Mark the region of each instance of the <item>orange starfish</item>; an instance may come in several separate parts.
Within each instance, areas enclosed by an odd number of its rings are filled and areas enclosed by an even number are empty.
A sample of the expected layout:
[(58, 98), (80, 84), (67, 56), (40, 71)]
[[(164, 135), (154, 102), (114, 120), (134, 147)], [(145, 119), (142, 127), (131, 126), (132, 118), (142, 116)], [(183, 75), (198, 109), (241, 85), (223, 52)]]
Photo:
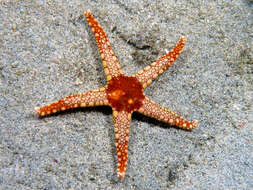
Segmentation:
[(149, 66), (130, 76), (124, 75), (116, 58), (112, 50), (106, 34), (88, 9), (85, 13), (87, 20), (95, 36), (101, 57), (107, 79), (107, 85), (99, 89), (89, 91), (82, 93), (69, 96), (46, 106), (39, 108), (35, 108), (35, 112), (40, 116), (43, 116), (62, 111), (73, 108), (81, 107), (100, 106), (111, 106), (113, 111), (113, 118), (118, 162), (117, 175), (119, 178), (123, 178), (126, 172), (128, 156), (128, 147), (130, 122), (133, 111), (136, 111), (145, 115), (187, 130), (191, 130), (198, 125), (198, 121), (188, 121), (177, 115), (171, 111), (156, 104), (154, 102), (144, 95), (144, 90), (150, 83), (167, 69), (178, 57), (186, 41), (186, 37), (181, 37), (176, 46), (168, 53), (157, 60)]

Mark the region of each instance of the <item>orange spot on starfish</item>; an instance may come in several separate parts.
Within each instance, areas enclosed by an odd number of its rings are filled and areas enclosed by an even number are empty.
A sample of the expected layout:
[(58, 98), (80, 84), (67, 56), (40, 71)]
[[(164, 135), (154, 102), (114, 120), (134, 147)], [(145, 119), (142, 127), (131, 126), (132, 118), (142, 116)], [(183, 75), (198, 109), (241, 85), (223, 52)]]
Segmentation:
[(145, 97), (143, 93), (142, 84), (136, 79), (137, 78), (120, 75), (120, 76), (112, 78), (109, 82), (106, 90), (107, 96), (109, 102), (116, 111), (124, 111), (131, 112), (138, 109), (142, 106), (142, 101)]

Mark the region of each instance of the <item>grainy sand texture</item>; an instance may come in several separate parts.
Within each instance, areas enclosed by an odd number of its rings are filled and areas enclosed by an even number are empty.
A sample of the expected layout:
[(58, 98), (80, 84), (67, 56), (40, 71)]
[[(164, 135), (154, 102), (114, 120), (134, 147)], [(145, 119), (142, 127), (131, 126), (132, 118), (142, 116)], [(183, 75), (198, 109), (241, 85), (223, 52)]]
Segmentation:
[[(90, 189), (177, 190), (253, 190), (253, 36), (253, 2), (249, 0), (225, 0), (207, 1), (161, 0), (157, 1), (145, 0), (65, 1), (0, 0), (0, 189), (9, 190), (17, 189), (22, 190), (34, 189), (49, 190), (64, 189), (73, 190)], [(94, 36), (82, 13), (89, 8), (106, 32), (116, 55), (124, 72), (130, 75), (147, 66), (171, 49), (183, 34), (187, 38), (187, 42), (180, 56), (173, 65), (145, 90), (145, 94), (159, 104), (189, 120), (199, 120), (199, 126), (191, 132), (176, 128), (139, 114), (134, 114), (131, 122), (128, 169), (125, 178), (121, 180), (117, 179), (115, 141), (111, 111), (111, 107), (101, 107), (77, 109), (64, 112), (49, 117), (39, 118), (34, 113), (34, 107), (45, 105), (66, 96), (104, 86), (106, 80)]]

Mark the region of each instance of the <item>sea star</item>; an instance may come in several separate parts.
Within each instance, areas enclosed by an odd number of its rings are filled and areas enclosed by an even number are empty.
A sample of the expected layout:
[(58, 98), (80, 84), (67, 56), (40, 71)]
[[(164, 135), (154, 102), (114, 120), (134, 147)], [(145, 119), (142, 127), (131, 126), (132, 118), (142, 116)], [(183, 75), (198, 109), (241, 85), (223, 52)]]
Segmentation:
[(58, 101), (40, 108), (35, 108), (35, 112), (40, 116), (44, 116), (69, 109), (79, 107), (102, 106), (111, 106), (113, 111), (113, 117), (116, 145), (117, 156), (118, 160), (117, 175), (119, 178), (123, 178), (126, 172), (128, 156), (128, 147), (131, 117), (133, 112), (136, 111), (145, 115), (187, 130), (191, 130), (198, 125), (198, 121), (188, 121), (177, 115), (171, 111), (158, 105), (153, 101), (144, 95), (144, 90), (148, 85), (168, 68), (178, 57), (186, 41), (186, 37), (181, 37), (179, 41), (176, 45), (170, 52), (156, 60), (156, 61), (142, 70), (130, 76), (124, 75), (116, 58), (112, 50), (108, 39), (104, 31), (97, 21), (93, 16), (89, 10), (86, 10), (84, 14), (95, 36), (100, 53), (104, 69), (107, 79), (107, 85), (101, 88), (73, 95), (63, 98)]

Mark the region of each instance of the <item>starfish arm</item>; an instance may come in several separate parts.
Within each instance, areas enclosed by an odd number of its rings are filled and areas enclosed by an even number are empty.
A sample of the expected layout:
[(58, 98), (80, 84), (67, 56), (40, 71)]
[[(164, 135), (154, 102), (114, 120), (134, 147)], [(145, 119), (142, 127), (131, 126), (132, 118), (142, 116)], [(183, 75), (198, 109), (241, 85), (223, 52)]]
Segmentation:
[(135, 77), (136, 77), (142, 85), (144, 89), (155, 79), (166, 70), (167, 70), (170, 65), (175, 61), (181, 52), (183, 48), (186, 41), (186, 38), (182, 36), (177, 44), (170, 52), (156, 60), (156, 61), (142, 70), (132, 76)]
[(108, 102), (105, 90), (105, 88), (100, 88), (100, 89), (88, 91), (80, 94), (76, 94), (74, 95), (68, 96), (57, 101), (48, 105), (39, 108), (35, 108), (35, 112), (40, 116), (44, 116), (62, 111), (73, 108), (82, 107), (100, 106), (105, 105), (109, 105)]
[(122, 74), (123, 74), (117, 59), (112, 50), (108, 39), (103, 29), (97, 21), (93, 16), (89, 10), (85, 10), (85, 15), (90, 26), (95, 36), (96, 40), (100, 53), (102, 61), (103, 67), (104, 65), (104, 71), (107, 77), (108, 82), (112, 77), (115, 77)]
[(116, 147), (118, 162), (117, 174), (118, 178), (124, 178), (127, 166), (128, 154), (128, 144), (129, 138), (130, 122), (132, 114), (133, 113), (131, 113), (124, 111), (119, 111), (113, 110), (113, 118), (115, 135), (116, 143)]
[(143, 103), (142, 107), (139, 108), (138, 111), (139, 112), (147, 116), (155, 118), (159, 120), (176, 126), (187, 130), (191, 130), (195, 128), (198, 124), (198, 121), (188, 121), (177, 115), (171, 111), (154, 103), (153, 101), (146, 97), (145, 98), (143, 101)]

